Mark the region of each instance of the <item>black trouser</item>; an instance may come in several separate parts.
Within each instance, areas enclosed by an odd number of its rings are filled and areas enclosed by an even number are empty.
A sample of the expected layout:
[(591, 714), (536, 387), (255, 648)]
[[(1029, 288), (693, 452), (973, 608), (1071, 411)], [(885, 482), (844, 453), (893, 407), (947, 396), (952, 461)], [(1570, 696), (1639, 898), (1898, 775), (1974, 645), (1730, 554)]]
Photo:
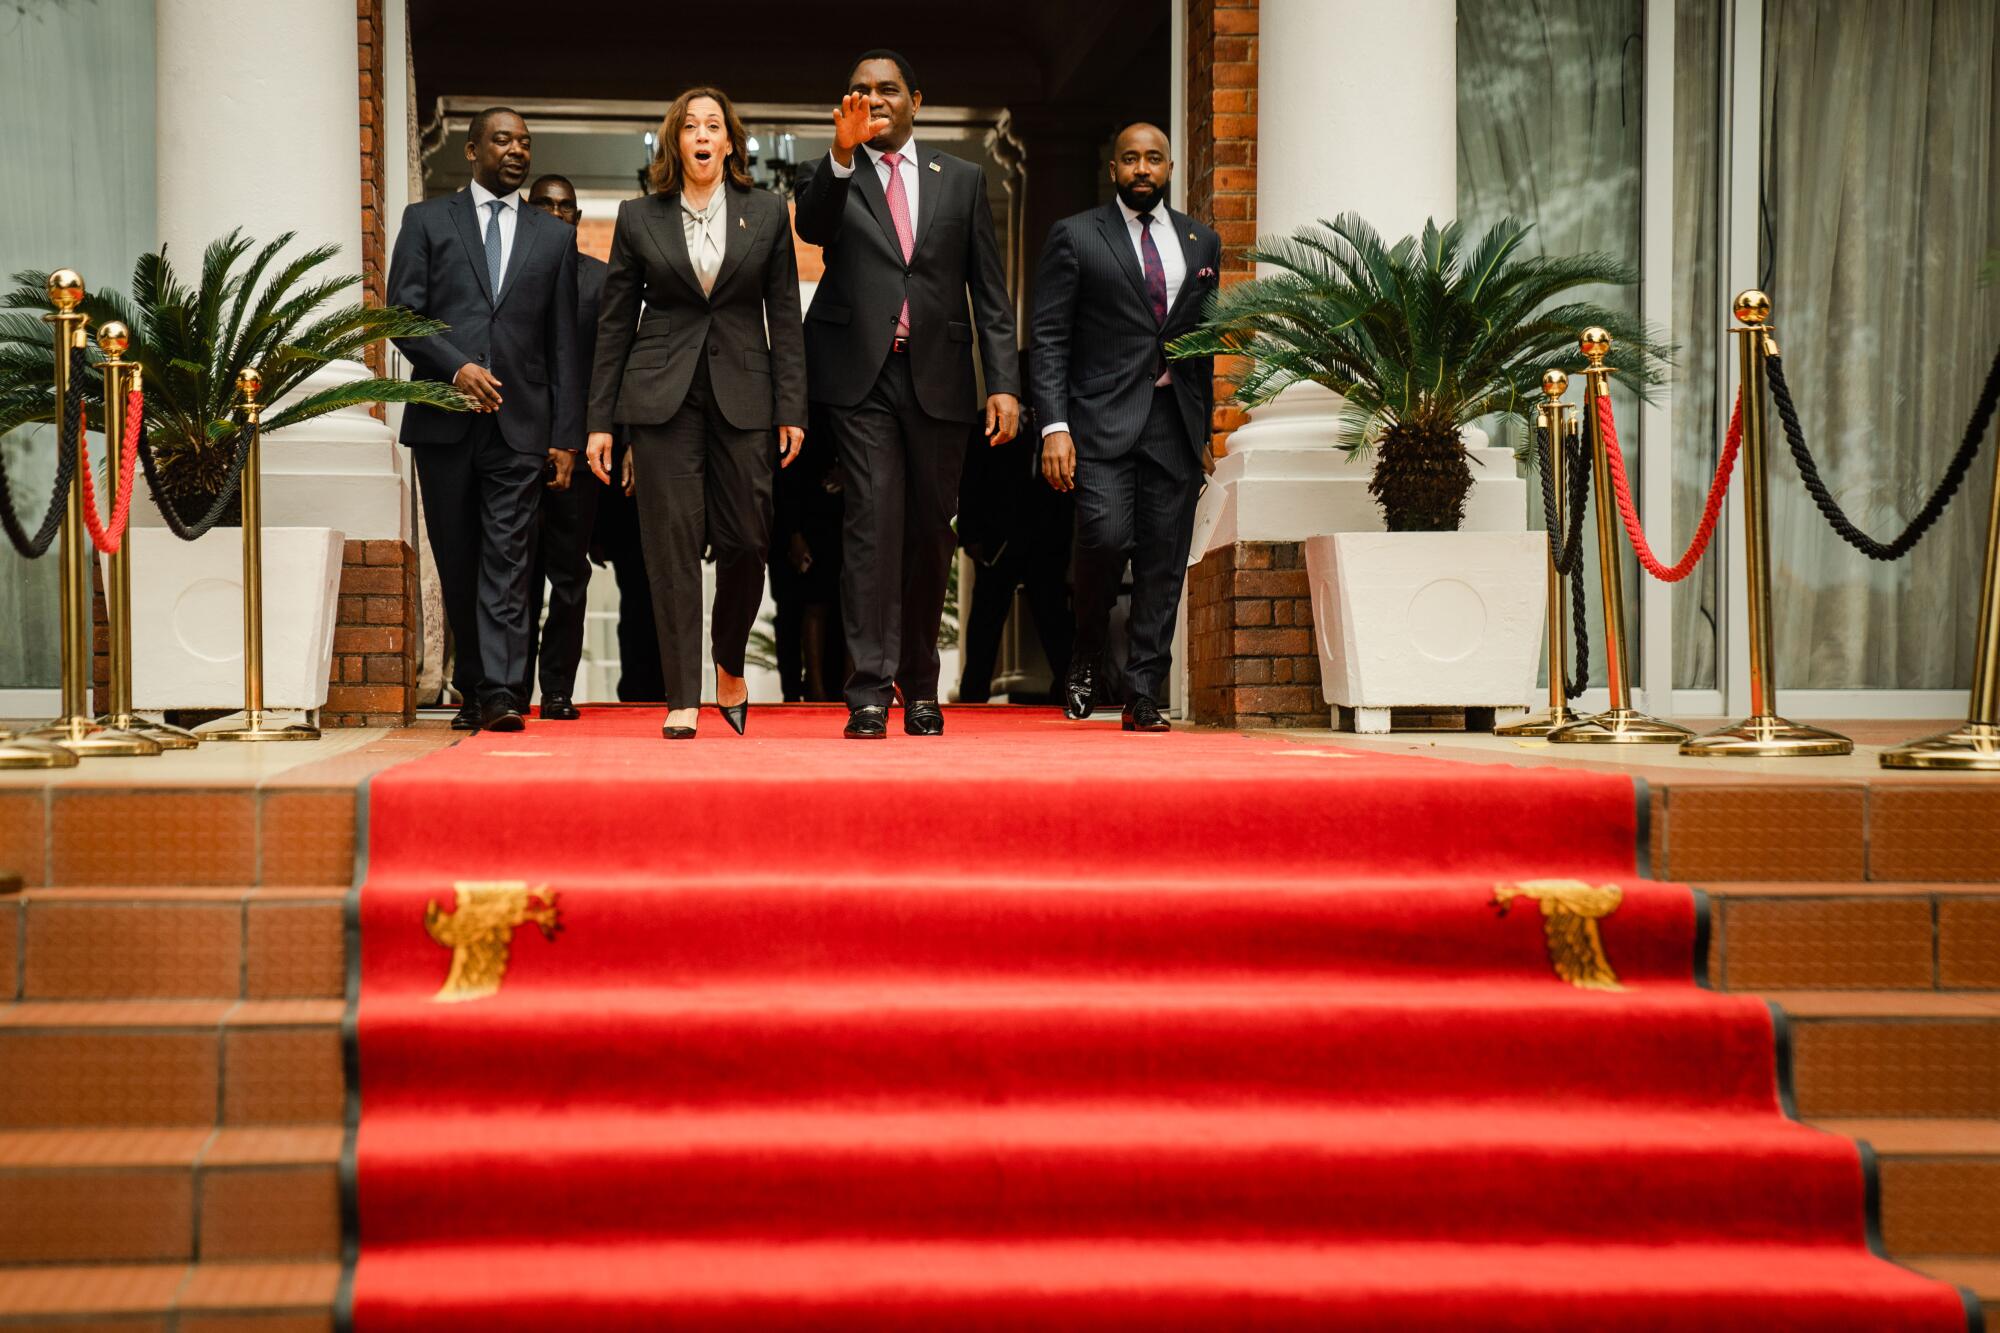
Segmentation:
[(964, 636), (964, 664), (958, 697), (965, 702), (985, 702), (990, 698), (992, 678), (1002, 632), (1014, 602), (1014, 589), (1025, 586), (1029, 611), (1052, 670), (1055, 687), (1060, 688), (1067, 672), (1074, 630), (1066, 583), (1065, 553), (1058, 551), (1032, 551), (1013, 541), (993, 564), (977, 566)]
[(711, 627), (713, 661), (734, 676), (743, 676), (745, 649), (763, 597), (776, 461), (776, 434), (771, 428), (744, 430), (730, 425), (713, 399), (706, 358), (700, 358), (682, 407), (665, 424), (630, 427), (642, 543), (657, 625), (662, 671), (669, 708), (693, 707), (701, 702), (704, 665), (700, 652), (703, 545), (712, 549), (718, 571)]
[[(588, 554), (602, 487), (580, 454), (573, 469), (570, 486), (562, 491), (546, 490), (541, 501), (533, 574), (530, 583), (530, 638), (527, 664), (519, 689), (520, 700), (526, 702), (539, 660), (542, 699), (572, 697), (583, 644), (591, 569)], [(547, 617), (542, 619), (546, 583)]]
[(525, 454), (507, 444), (493, 415), (476, 415), (470, 420), (464, 441), (423, 444), (413, 450), (433, 557), (456, 650), (453, 684), (465, 699), (485, 704), (503, 695), (516, 706), (526, 706), (514, 693), (527, 674), (530, 633), (529, 590), (536, 521), (546, 454)]
[(1076, 478), (1075, 653), (1079, 661), (1101, 661), (1108, 632), (1109, 616), (1128, 559), (1133, 567), (1133, 589), (1127, 627), (1128, 648), (1123, 696), (1127, 702), (1141, 695), (1162, 703), (1202, 474), (1171, 386), (1155, 389), (1147, 421), (1136, 444), (1119, 459), (1079, 458)]
[(892, 704), (897, 687), (906, 701), (937, 700), (939, 667), (937, 640), (955, 539), (951, 528), (964, 453), (973, 425), (928, 416), (916, 400), (906, 355), (891, 354), (870, 393), (855, 407), (830, 414), (845, 475), (842, 592), (843, 619), (853, 668), (844, 692), (849, 708)]

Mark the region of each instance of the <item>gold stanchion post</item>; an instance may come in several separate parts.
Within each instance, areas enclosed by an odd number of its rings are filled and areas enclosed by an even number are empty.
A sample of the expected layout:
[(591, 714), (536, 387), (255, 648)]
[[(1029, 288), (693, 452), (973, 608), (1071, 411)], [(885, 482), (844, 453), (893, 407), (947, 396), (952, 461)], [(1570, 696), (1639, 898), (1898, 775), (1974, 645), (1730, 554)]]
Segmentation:
[(238, 374), (236, 387), (244, 405), (245, 427), (251, 434), (240, 484), (243, 563), (245, 690), (246, 703), (242, 724), (198, 731), (202, 740), (256, 742), (313, 740), (320, 736), (319, 728), (306, 724), (277, 725), (266, 718), (263, 700), (263, 649), (261, 551), (261, 406), (257, 398), (262, 386), (261, 373), (248, 367)]
[[(133, 660), (131, 641), (131, 571), (133, 535), (129, 525), (116, 552), (105, 558), (104, 577), (108, 631), (109, 710), (99, 719), (100, 725), (150, 738), (166, 750), (192, 749), (199, 743), (192, 732), (140, 717), (132, 710)], [(127, 394), (142, 387), (142, 371), (136, 363), (123, 359), (130, 345), (130, 332), (122, 322), (108, 321), (98, 329), (97, 344), (104, 357), (99, 365), (104, 377), (104, 421), (109, 455), (119, 459), (127, 425)]]
[(1886, 768), (2000, 772), (2000, 451), (1996, 451), (1995, 473), (1976, 633), (1974, 671), (1966, 724), (1946, 732), (1908, 742), (1881, 752), (1880, 763)]
[(1574, 409), (1562, 401), (1570, 379), (1562, 370), (1552, 369), (1542, 376), (1543, 402), (1537, 406), (1537, 429), (1544, 431), (1549, 444), (1545, 462), (1556, 499), (1555, 515), (1559, 528), (1548, 533), (1549, 547), (1547, 575), (1548, 711), (1494, 729), (1494, 735), (1513, 737), (1539, 737), (1578, 720), (1579, 715), (1569, 708), (1564, 685), (1564, 666), (1568, 652), (1567, 604), (1563, 594), (1563, 578), (1555, 564), (1555, 551), (1568, 529), (1563, 446)]
[[(62, 659), (62, 716), (29, 732), (30, 738), (53, 743), (81, 757), (150, 756), (161, 754), (161, 746), (149, 738), (98, 724), (91, 711), (91, 671), (94, 657), (90, 536), (83, 519), (81, 481), (74, 478), (68, 490), (60, 539), (60, 624)], [(70, 384), (70, 353), (83, 345), (88, 318), (76, 308), (85, 296), (84, 282), (74, 270), (63, 269), (48, 275), (47, 290), (54, 312), (42, 318), (54, 326), (54, 383), (56, 402), (62, 405), (78, 387)], [(58, 449), (77, 449), (78, 440), (64, 438), (58, 419)]]
[(1547, 733), (1551, 743), (1638, 744), (1676, 744), (1693, 734), (1687, 729), (1631, 708), (1617, 513), (1597, 403), (1608, 394), (1609, 367), (1604, 363), (1612, 342), (1610, 332), (1595, 325), (1583, 331), (1579, 343), (1587, 362), (1583, 421), (1593, 460), (1593, 487), (1604, 620), (1605, 657), (1610, 707), (1606, 712), (1577, 720)]
[(1683, 744), (1680, 752), (1691, 756), (1757, 758), (1844, 755), (1852, 753), (1853, 741), (1833, 731), (1793, 722), (1778, 715), (1776, 703), (1774, 639), (1771, 621), (1771, 564), (1768, 502), (1766, 384), (1764, 358), (1777, 352), (1769, 298), (1764, 292), (1749, 288), (1736, 297), (1733, 310), (1740, 326), (1730, 331), (1739, 338), (1740, 391), (1742, 398), (1743, 497), (1748, 559), (1747, 613), (1750, 648), (1751, 717)]

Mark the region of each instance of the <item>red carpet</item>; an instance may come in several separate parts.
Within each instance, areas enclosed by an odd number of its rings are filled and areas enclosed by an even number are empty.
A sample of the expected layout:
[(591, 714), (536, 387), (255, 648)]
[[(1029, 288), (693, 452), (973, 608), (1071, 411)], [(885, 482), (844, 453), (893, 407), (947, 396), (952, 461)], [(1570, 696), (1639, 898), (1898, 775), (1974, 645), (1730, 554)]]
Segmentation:
[[(1964, 1330), (1959, 1293), (1871, 1256), (1864, 1238), (1864, 1176), (1856, 1145), (1786, 1120), (1778, 1106), (1771, 1020), (1761, 1003), (1696, 987), (1694, 895), (1637, 878), (1634, 790), (1621, 777), (1340, 753), (1334, 746), (1206, 733), (1139, 738), (1044, 711), (952, 709), (943, 740), (841, 741), (838, 710), (754, 708), (747, 739), (705, 714), (699, 741), (660, 741), (658, 711), (588, 710), (584, 721), (477, 738), (378, 776), (371, 788), (355, 1040), (360, 1112), (351, 1172), (360, 1246), (345, 1295), (357, 1330), (1224, 1330), (1277, 1329)], [(437, 1003), (453, 954), (425, 929), (428, 902), (451, 940), (455, 884), (513, 880), (554, 892), (560, 931), (520, 925), (496, 995)], [(1557, 978), (1537, 901), (1492, 907), (1496, 883), (1554, 878), (1623, 886), (1623, 901), (1596, 925), (1623, 990), (1583, 989)]]

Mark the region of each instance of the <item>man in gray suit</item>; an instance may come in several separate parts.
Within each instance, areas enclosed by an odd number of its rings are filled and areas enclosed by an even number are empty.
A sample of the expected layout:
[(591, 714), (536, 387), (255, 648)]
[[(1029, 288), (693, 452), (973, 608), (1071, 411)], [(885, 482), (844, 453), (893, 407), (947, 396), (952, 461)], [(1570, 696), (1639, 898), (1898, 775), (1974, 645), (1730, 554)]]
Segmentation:
[(584, 437), (576, 351), (577, 253), (574, 230), (522, 201), (520, 190), (529, 168), (532, 142), (523, 118), (508, 108), (490, 108), (473, 117), (464, 151), (474, 167), (468, 190), (412, 204), (403, 215), (388, 278), (387, 301), (446, 323), (445, 333), (396, 341), (418, 377), (450, 383), (475, 404), (474, 413), (455, 413), (413, 404), (402, 419), (402, 443), (412, 446), (433, 554), (457, 651), (453, 682), (465, 701), (453, 726), (518, 732), (523, 725), (518, 689), (526, 674), (529, 637), (529, 588), (535, 524), (542, 486), (565, 488)]
[(1166, 362), (1165, 344), (1196, 326), (1220, 269), (1220, 240), (1214, 230), (1165, 204), (1172, 168), (1168, 139), (1156, 126), (1138, 122), (1115, 138), (1108, 172), (1117, 198), (1104, 206), (1061, 220), (1052, 228), (1037, 273), (1031, 328), (1032, 396), (1042, 428), (1042, 474), (1055, 489), (1076, 492), (1075, 611), (1078, 626), (1064, 701), (1072, 719), (1090, 715), (1113, 604), (1128, 560), (1133, 576), (1122, 720), (1125, 731), (1166, 731), (1169, 725), (1160, 712), (1196, 506), (1209, 460), (1212, 359)]

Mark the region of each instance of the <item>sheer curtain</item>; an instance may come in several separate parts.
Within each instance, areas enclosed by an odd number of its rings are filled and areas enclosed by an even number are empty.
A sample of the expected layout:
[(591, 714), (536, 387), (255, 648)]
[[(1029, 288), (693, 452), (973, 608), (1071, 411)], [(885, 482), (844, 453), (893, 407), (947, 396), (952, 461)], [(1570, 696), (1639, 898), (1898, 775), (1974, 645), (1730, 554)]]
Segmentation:
[[(1473, 235), (1508, 215), (1535, 223), (1526, 247), (1538, 253), (1606, 252), (1636, 267), (1640, 251), (1643, 84), (1642, 5), (1639, 0), (1537, 0), (1458, 0), (1458, 206), (1460, 219)], [(1604, 682), (1595, 539), (1586, 526), (1586, 567), (1592, 625), (1592, 682)], [(1614, 397), (1628, 458), (1636, 477), (1642, 452), (1636, 399), (1614, 381)], [(1635, 673), (1639, 668), (1636, 564), (1626, 552), (1628, 653)], [(1635, 287), (1592, 290), (1589, 298), (1637, 312), (1639, 292)], [(1543, 527), (1539, 489), (1530, 486), (1528, 523)], [(1568, 401), (1580, 405), (1583, 385), (1574, 383)]]
[[(2000, 336), (2000, 292), (1976, 286), (1983, 257), (2000, 243), (2000, 180), (1994, 161), (2000, 133), (2000, 9), (1990, 0), (1908, 0), (1836, 5), (1817, 0), (1765, 0), (1763, 203), (1767, 281), (1787, 371), (1810, 443), (1835, 494), (1857, 523), (1879, 537), (1892, 536), (1922, 504), (1958, 442)], [(1968, 685), (1973, 649), (1968, 619), (1978, 592), (1991, 478), (1990, 453), (1975, 467), (1959, 500), (1911, 556), (1890, 566), (1867, 560), (1840, 541), (1824, 523), (1781, 447), (1773, 458), (1774, 619), (1781, 684), (1793, 687), (1959, 688)]]
[[(7, 182), (8, 200), (0, 215), (0, 277), (22, 269), (77, 268), (89, 283), (128, 290), (132, 264), (154, 234), (154, 4), (149, 0), (83, 5), (27, 0), (0, 5), (0, 125), (7, 126), (0, 177)], [(0, 539), (0, 658), (0, 689), (54, 687), (59, 676), (56, 558), (23, 561)], [(52, 429), (32, 427), (0, 438), (17, 503), (30, 523), (38, 521), (53, 478)], [(67, 109), (63, 120), (53, 110), (60, 102)]]

